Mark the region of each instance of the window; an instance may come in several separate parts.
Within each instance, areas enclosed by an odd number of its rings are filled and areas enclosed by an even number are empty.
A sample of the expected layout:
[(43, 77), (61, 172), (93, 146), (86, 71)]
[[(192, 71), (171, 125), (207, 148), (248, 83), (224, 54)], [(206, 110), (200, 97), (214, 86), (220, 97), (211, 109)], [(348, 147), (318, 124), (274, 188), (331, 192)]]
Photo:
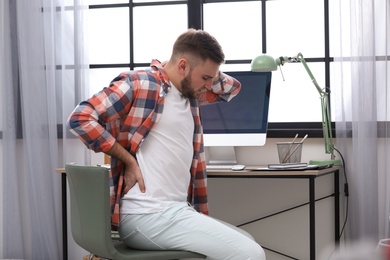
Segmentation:
[[(314, 76), (322, 88), (329, 87), (330, 64), (328, 36), (329, 20), (327, 13), (328, 0), (257, 0), (239, 1), (225, 0), (161, 1), (142, 0), (128, 1), (89, 0), (90, 8), (89, 29), (90, 71), (90, 90), (92, 94), (106, 86), (116, 75), (125, 70), (147, 67), (153, 58), (161, 60), (169, 59), (173, 42), (179, 34), (192, 25), (206, 30), (216, 37), (222, 46), (226, 56), (226, 63), (221, 66), (222, 71), (250, 70), (250, 62), (256, 56), (266, 52), (274, 57), (285, 56), (294, 56), (301, 52), (304, 56)], [(269, 121), (270, 137), (290, 137), (301, 131), (307, 132), (307, 128), (315, 129), (315, 133), (310, 137), (321, 137), (321, 104), (318, 93), (302, 64), (292, 63), (284, 66), (273, 73)]]

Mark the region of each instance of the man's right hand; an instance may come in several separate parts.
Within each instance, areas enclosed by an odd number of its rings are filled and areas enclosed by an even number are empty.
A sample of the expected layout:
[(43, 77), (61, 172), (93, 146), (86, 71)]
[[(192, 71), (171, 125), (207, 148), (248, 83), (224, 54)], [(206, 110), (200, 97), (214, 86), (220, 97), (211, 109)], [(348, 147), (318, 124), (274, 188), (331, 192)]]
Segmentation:
[(136, 161), (130, 165), (126, 165), (126, 167), (124, 175), (124, 185), (123, 194), (125, 194), (138, 182), (139, 187), (142, 193), (143, 192), (144, 193), (146, 189), (145, 190), (145, 186), (142, 174), (139, 166), (137, 162)]
[(126, 194), (138, 181), (138, 184), (140, 189), (143, 194), (146, 190), (142, 174), (140, 168), (136, 159), (124, 148), (117, 142), (116, 142), (110, 150), (105, 152), (112, 157), (114, 157), (124, 163), (125, 167), (124, 180), (124, 187), (123, 194)]

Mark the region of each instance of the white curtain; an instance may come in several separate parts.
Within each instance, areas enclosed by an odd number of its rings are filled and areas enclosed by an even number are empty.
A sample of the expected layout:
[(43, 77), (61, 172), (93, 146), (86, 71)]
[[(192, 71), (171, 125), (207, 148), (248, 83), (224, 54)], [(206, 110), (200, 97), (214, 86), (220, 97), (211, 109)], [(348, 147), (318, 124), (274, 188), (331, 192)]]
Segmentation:
[(62, 259), (61, 206), (61, 196), (60, 175), (54, 172), (56, 168), (63, 167), (65, 162), (76, 161), (80, 163), (88, 163), (87, 152), (73, 152), (82, 146), (79, 142), (75, 142), (65, 131), (64, 123), (77, 102), (84, 98), (88, 68), (84, 51), (83, 13), (85, 9), (80, 1), (64, 0), (27, 0), (23, 1), (4, 0), (0, 2), (0, 76), (2, 121), (1, 119), (2, 173), (0, 195), (1, 200), (0, 247), (0, 259)]
[(331, 36), (334, 43), (333, 48), (335, 60), (333, 69), (332, 96), (333, 108), (332, 112), (336, 117), (337, 148), (344, 154), (350, 190), (348, 223), (345, 234), (348, 241), (359, 241), (366, 240), (377, 241), (382, 238), (390, 237), (389, 217), (390, 213), (390, 104), (390, 0), (344, 0), (342, 1), (331, 1), (333, 6), (332, 11), (334, 15), (331, 20), (334, 24)]

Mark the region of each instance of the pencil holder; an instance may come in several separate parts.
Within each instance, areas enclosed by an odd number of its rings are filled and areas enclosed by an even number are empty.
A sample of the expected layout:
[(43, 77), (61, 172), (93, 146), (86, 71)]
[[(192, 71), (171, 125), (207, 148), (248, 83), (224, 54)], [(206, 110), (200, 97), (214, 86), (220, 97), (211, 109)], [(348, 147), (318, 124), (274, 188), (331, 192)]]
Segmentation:
[(281, 163), (297, 163), (301, 162), (301, 158), (303, 142), (277, 142), (277, 147), (279, 159), (280, 164)]

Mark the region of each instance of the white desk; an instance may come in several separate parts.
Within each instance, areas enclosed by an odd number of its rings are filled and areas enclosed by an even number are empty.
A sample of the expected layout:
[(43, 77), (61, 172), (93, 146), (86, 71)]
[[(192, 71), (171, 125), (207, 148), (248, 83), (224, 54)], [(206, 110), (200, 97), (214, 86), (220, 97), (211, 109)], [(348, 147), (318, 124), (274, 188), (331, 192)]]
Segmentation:
[[(258, 168), (258, 166), (252, 166), (254, 167), (247, 166), (246, 170), (241, 171), (221, 170), (208, 170), (208, 178), (252, 178), (297, 179), (308, 179), (308, 185), (309, 201), (301, 205), (290, 208), (274, 214), (272, 214), (273, 216), (302, 206), (309, 205), (309, 224), (310, 260), (316, 259), (316, 242), (315, 219), (316, 201), (329, 197), (334, 197), (334, 215), (335, 225), (334, 229), (335, 235), (334, 239), (337, 246), (339, 242), (340, 224), (340, 213), (339, 206), (340, 208), (339, 195), (339, 173), (340, 167), (334, 167), (318, 170), (272, 170), (252, 171), (249, 169)], [(334, 174), (334, 188), (333, 192), (321, 198), (315, 198), (315, 179), (330, 174)], [(270, 216), (264, 216), (264, 217), (240, 224), (239, 226), (246, 225), (263, 219)], [(263, 247), (266, 249), (278, 254), (285, 255), (270, 248)], [(291, 259), (297, 259), (290, 256)]]

